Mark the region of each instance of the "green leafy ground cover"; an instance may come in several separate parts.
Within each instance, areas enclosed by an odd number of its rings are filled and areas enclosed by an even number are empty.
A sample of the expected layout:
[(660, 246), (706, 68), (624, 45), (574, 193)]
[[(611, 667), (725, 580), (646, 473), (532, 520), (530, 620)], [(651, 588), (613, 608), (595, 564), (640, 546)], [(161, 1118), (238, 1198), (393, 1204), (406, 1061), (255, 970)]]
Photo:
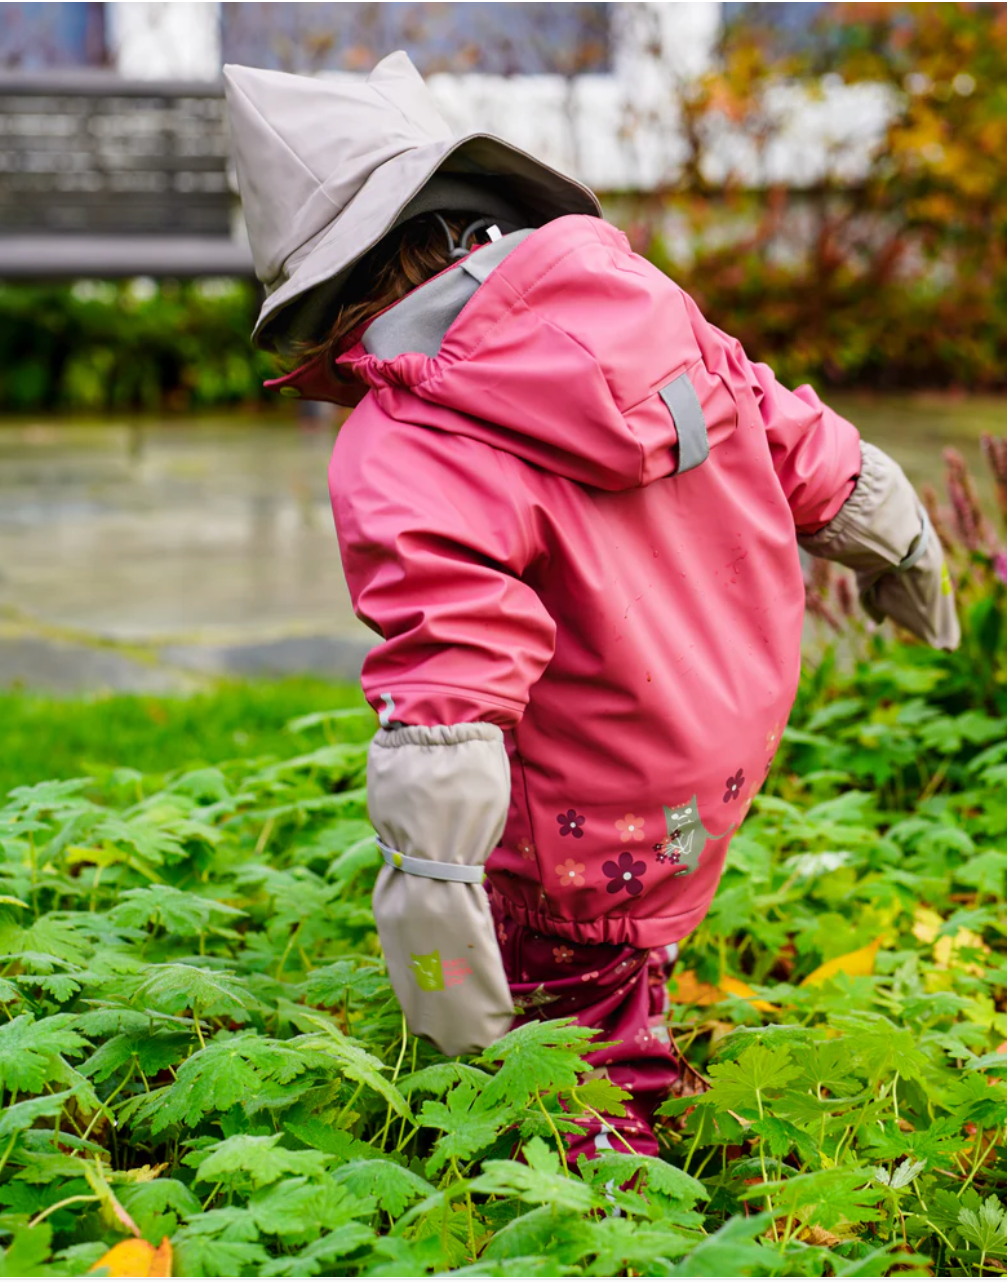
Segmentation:
[[(284, 711), (320, 705), (316, 686), (233, 687), (194, 704), (169, 700), (79, 704), (8, 698), (4, 720), (24, 758), (24, 772), (0, 813), (0, 1091), (0, 1238), (6, 1275), (83, 1274), (121, 1240), (170, 1241), (176, 1275), (763, 1276), (987, 1275), (1004, 1273), (1004, 883), (1005, 861), (1003, 589), (990, 577), (967, 607), (966, 645), (952, 657), (875, 638), (853, 666), (827, 656), (810, 667), (768, 786), (735, 841), (714, 910), (682, 949), (670, 1030), (692, 1067), (661, 1123), (662, 1159), (646, 1160), (616, 1150), (572, 1170), (557, 1145), (573, 1114), (621, 1108), (614, 1086), (584, 1077), (586, 1033), (559, 1020), (512, 1032), (476, 1060), (448, 1061), (406, 1033), (378, 953), (368, 899), (376, 862), (364, 805), (364, 762), (372, 720), (347, 691), (330, 691), (331, 713), (297, 717), (282, 731)], [(35, 738), (48, 740), (68, 726), (52, 774), (88, 765), (90, 779), (40, 782)], [(834, 975), (802, 982), (832, 960)]]

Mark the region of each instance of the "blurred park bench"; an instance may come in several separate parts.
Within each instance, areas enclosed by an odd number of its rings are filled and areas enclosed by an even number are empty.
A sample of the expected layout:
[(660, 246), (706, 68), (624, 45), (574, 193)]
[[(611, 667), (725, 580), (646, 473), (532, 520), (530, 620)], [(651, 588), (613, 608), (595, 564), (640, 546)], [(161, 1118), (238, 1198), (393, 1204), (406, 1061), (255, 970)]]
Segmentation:
[(153, 276), (196, 277), (252, 274), (251, 256), (241, 231), (236, 232), (236, 200), (228, 179), (229, 149), (222, 88), (216, 83), (128, 81), (94, 72), (76, 74), (0, 74), (0, 279)]

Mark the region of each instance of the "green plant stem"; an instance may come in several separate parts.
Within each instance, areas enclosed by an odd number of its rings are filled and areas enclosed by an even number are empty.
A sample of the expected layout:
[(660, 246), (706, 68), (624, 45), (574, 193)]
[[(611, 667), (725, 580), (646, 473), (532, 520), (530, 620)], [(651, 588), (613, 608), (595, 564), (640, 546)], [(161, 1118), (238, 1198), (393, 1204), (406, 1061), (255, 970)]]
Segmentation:
[(198, 1040), (202, 1049), (206, 1050), (206, 1045), (200, 1025), (199, 1010), (194, 1006), (192, 1016), (193, 1024)]
[[(986, 1159), (998, 1141), (1001, 1133), (1001, 1128), (997, 1128), (992, 1139), (982, 1154), (978, 1154), (966, 1179), (962, 1187), (962, 1191), (969, 1187), (983, 1163)], [(979, 1142), (977, 1148), (979, 1151)]]
[(29, 1222), (28, 1227), (33, 1228), (43, 1221), (51, 1214), (69, 1205), (94, 1202), (102, 1200), (96, 1195), (76, 1195), (61, 1200), (44, 1209)]
[(558, 1154), (565, 1176), (569, 1176), (569, 1171), (565, 1147), (559, 1133), (543, 1102), (540, 1092), (536, 1088), (535, 1097), (538, 1105), (544, 1116), (557, 1144)]
[[(471, 1261), (475, 1262), (477, 1255), (474, 1226), (473, 1207), (471, 1193), (466, 1184), (465, 1191), (469, 1244)], [(466, 1183), (458, 1167), (456, 1158), (451, 1158), (451, 1167), (456, 1178), (460, 1185)]]
[(114, 1121), (114, 1117), (109, 1108), (112, 1102), (120, 1092), (132, 1079), (132, 1074), (127, 1074), (119, 1085), (100, 1105), (99, 1109), (95, 1113), (81, 1138), (86, 1140), (100, 1117), (107, 1116), (109, 1120)]
[[(404, 1142), (403, 1138), (407, 1121), (404, 1115), (400, 1121), (399, 1136), (395, 1151), (401, 1151)], [(418, 1050), (418, 1040), (414, 1037), (411, 1060), (411, 1076), (416, 1070), (416, 1066)], [(410, 1109), (412, 1108), (412, 1090), (407, 1097), (407, 1104)], [(415, 1133), (416, 1127), (411, 1134)]]
[(338, 1129), (342, 1128), (354, 1105), (362, 1092), (364, 1083), (360, 1082), (357, 1086), (350, 1099), (341, 1111), (334, 1125)]
[[(404, 1012), (402, 1018), (401, 1026), (402, 1030), (400, 1051), (394, 1069), (391, 1081), (396, 1083), (405, 1054), (408, 1038), (408, 1030)], [(379, 1147), (384, 1148), (392, 1120), (393, 1112), (391, 1103), (388, 1103), (385, 1123), (381, 1135), (377, 1142)]]
[(271, 837), (275, 822), (275, 818), (271, 815), (265, 822), (253, 850), (256, 857), (261, 857)]
[(298, 924), (292, 933), (282, 954), (278, 963), (276, 971), (275, 978), (279, 981), (283, 972), (287, 958), (299, 934), (304, 923), (302, 919)]
[(15, 1132), (11, 1137), (0, 1159), (0, 1172), (2, 1172), (17, 1140), (19, 1132)]
[(577, 1095), (576, 1091), (571, 1091), (571, 1097), (580, 1108), (595, 1118), (600, 1124), (606, 1133), (615, 1134), (630, 1154), (636, 1155), (636, 1151), (629, 1142), (619, 1132), (616, 1128), (609, 1123), (593, 1108), (582, 1101)]

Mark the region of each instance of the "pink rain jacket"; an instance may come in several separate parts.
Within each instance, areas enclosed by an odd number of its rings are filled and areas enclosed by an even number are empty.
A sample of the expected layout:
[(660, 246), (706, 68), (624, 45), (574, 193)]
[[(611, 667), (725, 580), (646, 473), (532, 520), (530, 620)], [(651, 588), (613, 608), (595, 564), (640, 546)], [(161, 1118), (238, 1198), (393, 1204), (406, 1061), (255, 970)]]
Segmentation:
[(568, 215), (537, 229), (492, 272), (451, 325), (436, 358), (412, 351), (382, 362), (358, 345), (342, 357), (372, 389), (342, 428), (331, 460), (330, 488), (345, 571), (356, 612), (385, 639), (365, 660), (364, 693), (386, 720), (425, 725), (487, 720), (503, 728), (513, 771), (510, 813), (502, 842), (488, 862), (488, 878), (511, 916), (537, 930), (582, 942), (651, 947), (680, 940), (703, 918), (716, 889), (729, 842), (766, 775), (796, 692), (805, 599), (795, 534), (816, 531), (837, 513), (860, 470), (859, 434), (806, 387), (791, 393), (704, 318), (683, 290), (630, 249), (623, 233), (596, 217)]

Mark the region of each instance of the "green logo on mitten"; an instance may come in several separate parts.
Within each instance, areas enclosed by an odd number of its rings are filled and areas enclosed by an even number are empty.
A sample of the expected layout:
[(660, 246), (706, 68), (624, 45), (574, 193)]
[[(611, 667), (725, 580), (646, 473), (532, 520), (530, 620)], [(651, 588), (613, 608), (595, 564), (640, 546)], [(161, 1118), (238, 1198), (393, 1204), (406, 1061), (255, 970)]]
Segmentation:
[(443, 990), (445, 986), (439, 951), (423, 955), (411, 954), (411, 964), (414, 968), (414, 973), (419, 988), (424, 991), (438, 991)]
[(411, 954), (411, 961), (418, 986), (422, 991), (439, 991), (462, 984), (473, 971), (467, 964), (464, 958), (449, 959), (442, 962), (438, 951), (423, 955)]

